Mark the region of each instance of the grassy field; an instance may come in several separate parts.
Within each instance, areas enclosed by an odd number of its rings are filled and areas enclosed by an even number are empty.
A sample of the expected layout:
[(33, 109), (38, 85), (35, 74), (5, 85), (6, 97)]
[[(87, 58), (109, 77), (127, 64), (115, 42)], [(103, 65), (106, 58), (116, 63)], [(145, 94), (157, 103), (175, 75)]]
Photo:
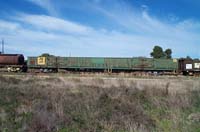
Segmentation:
[(198, 78), (175, 77), (135, 78), (108, 77), (102, 76), (89, 77), (51, 76), (34, 76), (23, 75), (19, 76), (0, 76), (0, 131), (5, 132), (68, 132), (200, 132), (200, 79)]

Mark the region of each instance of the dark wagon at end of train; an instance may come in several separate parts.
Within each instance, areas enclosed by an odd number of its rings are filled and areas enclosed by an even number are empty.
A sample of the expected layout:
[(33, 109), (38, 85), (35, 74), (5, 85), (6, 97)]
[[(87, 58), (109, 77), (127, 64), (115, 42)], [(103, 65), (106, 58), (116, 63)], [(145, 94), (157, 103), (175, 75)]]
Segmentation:
[(200, 60), (198, 59), (192, 60), (194, 59), (179, 59), (179, 72), (184, 75), (193, 75), (195, 74), (200, 75)]

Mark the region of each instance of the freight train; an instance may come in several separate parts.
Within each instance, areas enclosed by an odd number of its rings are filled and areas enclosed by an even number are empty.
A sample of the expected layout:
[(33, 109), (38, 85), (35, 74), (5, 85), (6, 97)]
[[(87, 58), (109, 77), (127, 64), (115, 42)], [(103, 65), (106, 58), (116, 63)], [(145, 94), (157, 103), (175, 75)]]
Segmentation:
[(63, 57), (48, 55), (47, 56), (29, 57), (25, 63), (24, 59), (24, 55), (15, 54), (1, 54), (0, 57), (0, 67), (3, 68), (7, 68), (8, 71), (21, 72), (35, 72), (50, 72), (69, 71), (76, 72), (74, 71), (93, 72), (134, 72), (157, 73), (170, 73), (177, 74), (190, 75), (199, 74), (200, 72), (200, 60), (184, 59), (158, 59), (141, 57), (127, 58), (114, 58), (104, 57), (106, 58), (100, 57)]

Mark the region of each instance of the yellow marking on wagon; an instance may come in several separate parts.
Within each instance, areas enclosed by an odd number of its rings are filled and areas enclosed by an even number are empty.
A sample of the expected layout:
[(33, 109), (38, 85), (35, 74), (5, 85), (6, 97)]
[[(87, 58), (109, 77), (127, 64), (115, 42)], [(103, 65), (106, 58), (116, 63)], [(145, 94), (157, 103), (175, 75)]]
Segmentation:
[(38, 57), (37, 60), (37, 64), (40, 65), (45, 65), (46, 63), (46, 57)]

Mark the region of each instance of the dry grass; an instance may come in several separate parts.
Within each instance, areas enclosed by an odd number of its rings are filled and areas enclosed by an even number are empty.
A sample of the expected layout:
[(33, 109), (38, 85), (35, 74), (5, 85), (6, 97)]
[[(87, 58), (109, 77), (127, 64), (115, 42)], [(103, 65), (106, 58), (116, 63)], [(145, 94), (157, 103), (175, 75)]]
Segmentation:
[(101, 131), (111, 132), (113, 131), (120, 132), (131, 131), (129, 132), (170, 131), (186, 131), (199, 131), (200, 122), (188, 119), (188, 115), (191, 118), (196, 113), (200, 112), (200, 81), (197, 79), (185, 79), (179, 78), (175, 79), (165, 78), (150, 79), (128, 78), (124, 79), (120, 78), (82, 77), (47, 77), (20, 76), (16, 77), (0, 77), (0, 131), (12, 131), (49, 132), (56, 131), (65, 132), (92, 131), (90, 132)]

